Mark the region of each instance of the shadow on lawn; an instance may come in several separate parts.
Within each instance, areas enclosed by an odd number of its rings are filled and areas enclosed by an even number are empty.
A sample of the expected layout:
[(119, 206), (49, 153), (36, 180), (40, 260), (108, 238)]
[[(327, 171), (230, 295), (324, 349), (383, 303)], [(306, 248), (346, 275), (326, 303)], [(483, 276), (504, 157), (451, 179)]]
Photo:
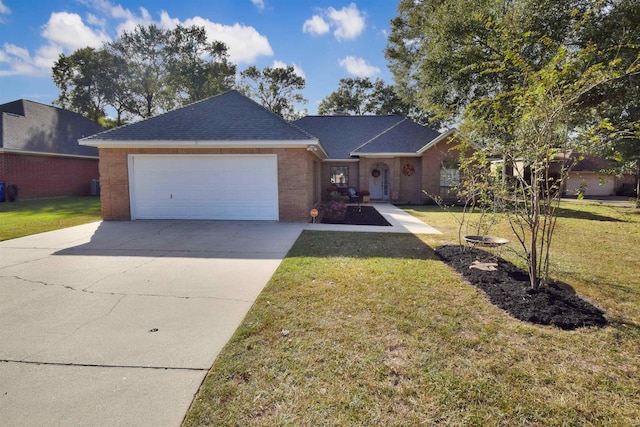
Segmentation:
[(304, 231), (289, 252), (287, 257), (338, 257), (371, 258), (379, 257), (390, 258), (419, 259), (438, 259), (433, 249), (413, 234), (389, 233), (332, 232), (320, 231)]
[(561, 218), (579, 219), (596, 221), (605, 222), (627, 222), (627, 221), (620, 219), (608, 216), (601, 215), (590, 212), (578, 210), (563, 208), (557, 208), (557, 216)]
[[(516, 319), (536, 324), (551, 325), (567, 330), (571, 330), (583, 327), (602, 327), (608, 325), (603, 311), (581, 298), (570, 285), (562, 283), (553, 283), (538, 291), (531, 291), (528, 274), (505, 260), (485, 251), (464, 246), (440, 246), (435, 250), (412, 234), (353, 233), (339, 232), (335, 233), (304, 231), (289, 253), (287, 257), (320, 257), (381, 258), (435, 260), (443, 261), (472, 285), (483, 291), (491, 303), (507, 312)], [(479, 264), (487, 268), (476, 268)]]

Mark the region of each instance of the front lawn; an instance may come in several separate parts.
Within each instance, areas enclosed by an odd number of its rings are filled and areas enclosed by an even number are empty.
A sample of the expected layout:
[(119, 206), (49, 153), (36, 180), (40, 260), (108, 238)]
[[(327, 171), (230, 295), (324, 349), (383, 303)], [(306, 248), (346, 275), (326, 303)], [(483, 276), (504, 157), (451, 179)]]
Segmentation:
[[(436, 245), (458, 243), (455, 216), (432, 207), (413, 207), (406, 210), (444, 232), (442, 236), (353, 233), (306, 232), (302, 234), (212, 368), (185, 419), (185, 425), (336, 425), (398, 425), (522, 425), (543, 426), (568, 425), (629, 426), (640, 425), (640, 261), (637, 250), (640, 245), (640, 215), (637, 210), (589, 205), (566, 205), (559, 225), (553, 277), (572, 285), (579, 293), (606, 311), (610, 326), (569, 331), (517, 321), (490, 303), (480, 291), (464, 282), (433, 253)], [(509, 238), (508, 225), (500, 222), (494, 234)], [(503, 255), (518, 264), (516, 257), (505, 249)]]
[(27, 200), (19, 200), (12, 203), (6, 202), (0, 203), (0, 241), (87, 223), (101, 220), (101, 205), (98, 197), (71, 197), (62, 198)]

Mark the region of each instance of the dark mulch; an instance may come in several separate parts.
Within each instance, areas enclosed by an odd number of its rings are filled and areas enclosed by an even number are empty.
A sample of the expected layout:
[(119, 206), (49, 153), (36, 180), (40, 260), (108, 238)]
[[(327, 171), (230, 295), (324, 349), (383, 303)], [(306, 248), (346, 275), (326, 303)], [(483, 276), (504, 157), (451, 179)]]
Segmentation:
[(330, 220), (324, 217), (321, 222), (326, 223), (331, 223), (355, 225), (391, 226), (391, 224), (372, 206), (366, 206), (362, 205), (358, 206), (347, 206), (344, 219), (336, 220)]
[[(528, 274), (514, 265), (486, 251), (464, 246), (447, 245), (438, 247), (435, 252), (444, 262), (453, 268), (472, 284), (485, 292), (493, 304), (503, 309), (518, 319), (536, 324), (553, 325), (566, 330), (571, 330), (582, 327), (595, 326), (602, 327), (607, 325), (604, 312), (578, 296), (573, 288), (567, 284), (553, 283), (537, 291), (531, 290)], [(476, 261), (483, 263), (497, 263), (497, 271), (486, 271), (470, 267)]]

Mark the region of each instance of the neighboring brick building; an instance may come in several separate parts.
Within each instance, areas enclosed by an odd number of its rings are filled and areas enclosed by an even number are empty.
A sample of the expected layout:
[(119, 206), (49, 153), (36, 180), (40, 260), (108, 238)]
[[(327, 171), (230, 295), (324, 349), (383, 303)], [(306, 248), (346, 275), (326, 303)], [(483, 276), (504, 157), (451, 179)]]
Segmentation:
[(0, 180), (8, 186), (14, 184), (19, 188), (19, 197), (24, 199), (65, 196), (89, 195), (91, 180), (99, 178), (97, 149), (78, 145), (78, 139), (105, 130), (102, 126), (75, 113), (58, 108), (26, 100), (19, 100), (0, 105)]
[(105, 220), (154, 219), (220, 219), (308, 221), (310, 210), (321, 201), (327, 187), (334, 184), (344, 190), (350, 187), (371, 192), (371, 199), (419, 203), (425, 200), (423, 188), (439, 195), (456, 182), (458, 154), (455, 150), (455, 132), (440, 133), (400, 116), (331, 116), (307, 117), (291, 124), (236, 91), (231, 91), (139, 122), (82, 139), (79, 144), (99, 148), (102, 212)]

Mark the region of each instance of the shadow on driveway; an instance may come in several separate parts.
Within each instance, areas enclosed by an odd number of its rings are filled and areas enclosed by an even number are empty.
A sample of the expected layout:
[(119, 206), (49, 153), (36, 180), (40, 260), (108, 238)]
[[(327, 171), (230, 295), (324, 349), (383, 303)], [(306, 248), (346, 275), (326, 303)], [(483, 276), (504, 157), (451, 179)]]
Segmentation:
[(201, 258), (278, 259), (284, 257), (303, 229), (304, 224), (255, 221), (166, 221), (153, 220), (149, 221), (117, 222), (101, 222), (88, 242), (58, 250), (54, 255), (119, 256), (159, 256)]

